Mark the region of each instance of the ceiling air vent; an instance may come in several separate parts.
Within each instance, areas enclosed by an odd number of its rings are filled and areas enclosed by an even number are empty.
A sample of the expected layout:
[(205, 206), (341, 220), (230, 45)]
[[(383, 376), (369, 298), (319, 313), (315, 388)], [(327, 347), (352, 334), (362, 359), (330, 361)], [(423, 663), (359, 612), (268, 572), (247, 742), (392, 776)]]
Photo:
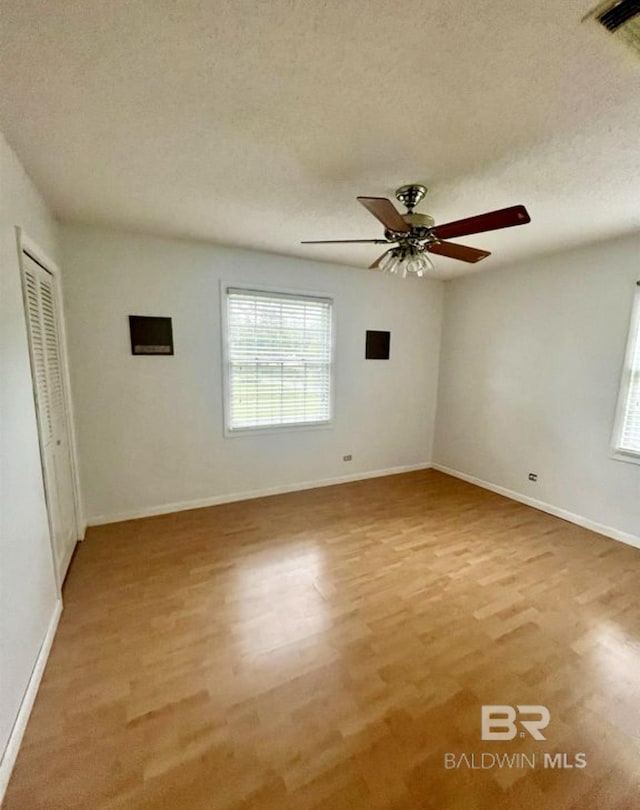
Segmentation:
[(598, 21), (610, 31), (614, 32), (623, 26), (634, 17), (640, 14), (640, 0), (621, 0), (621, 2), (616, 3), (597, 15)]
[(601, 4), (588, 16), (598, 22), (609, 32), (613, 34), (634, 50), (636, 54), (640, 57), (640, 0), (622, 0), (618, 2)]

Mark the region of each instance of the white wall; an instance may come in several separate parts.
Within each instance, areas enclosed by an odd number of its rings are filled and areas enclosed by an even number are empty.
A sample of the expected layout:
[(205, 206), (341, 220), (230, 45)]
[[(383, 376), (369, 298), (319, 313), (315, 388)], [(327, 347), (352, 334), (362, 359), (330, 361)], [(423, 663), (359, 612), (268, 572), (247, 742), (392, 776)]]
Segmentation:
[[(83, 493), (89, 522), (111, 520), (152, 510), (262, 490), (430, 462), (438, 368), (442, 283), (416, 280), (405, 282), (377, 273), (241, 250), (72, 225), (61, 227), (67, 324)], [(311, 429), (223, 438), (222, 412), (219, 279), (270, 287), (317, 291), (335, 297), (336, 356), (335, 423), (330, 429)], [(172, 316), (175, 357), (134, 357), (129, 353), (128, 314)], [(391, 360), (364, 361), (365, 329), (391, 330)], [(342, 455), (352, 453), (353, 462), (343, 463)]]
[[(543, 502), (640, 539), (640, 466), (611, 459), (609, 454), (614, 414), (636, 279), (640, 279), (640, 237), (607, 242), (450, 282), (446, 288), (436, 440), (434, 459), (439, 464)], [(529, 470), (539, 474), (538, 483), (527, 482)]]
[[(5, 750), (42, 643), (57, 606), (57, 594), (50, 546), (31, 379), (26, 328), (21, 289), (15, 228), (18, 224), (51, 256), (56, 250), (55, 224), (38, 194), (0, 133), (0, 663), (0, 756)], [(0, 799), (4, 780), (9, 776), (4, 766), (0, 771)]]

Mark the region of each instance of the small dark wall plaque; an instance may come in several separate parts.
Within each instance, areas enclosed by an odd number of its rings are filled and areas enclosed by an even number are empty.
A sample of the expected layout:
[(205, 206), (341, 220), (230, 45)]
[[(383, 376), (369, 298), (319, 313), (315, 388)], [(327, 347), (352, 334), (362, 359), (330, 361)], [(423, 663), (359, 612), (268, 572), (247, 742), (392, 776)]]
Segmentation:
[(174, 352), (171, 317), (130, 316), (129, 320), (131, 344), (131, 351), (133, 355), (173, 355)]
[(366, 330), (366, 351), (365, 355), (366, 359), (389, 359), (390, 353), (390, 331), (380, 331)]

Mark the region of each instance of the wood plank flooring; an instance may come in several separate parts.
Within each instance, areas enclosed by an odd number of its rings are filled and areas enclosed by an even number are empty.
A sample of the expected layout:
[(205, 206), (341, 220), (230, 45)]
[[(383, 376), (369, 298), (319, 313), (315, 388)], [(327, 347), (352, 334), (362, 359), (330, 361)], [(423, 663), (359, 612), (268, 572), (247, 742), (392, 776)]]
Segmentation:
[[(65, 610), (6, 798), (3, 810), (359, 810), (561, 808), (602, 810), (640, 807), (640, 551), (433, 471), (425, 471), (94, 528), (80, 547), (65, 589)], [(480, 718), (482, 704), (543, 704), (552, 714), (543, 742), (519, 735), (512, 741), (481, 741)], [(445, 768), (445, 754), (535, 754), (537, 767)], [(543, 768), (543, 752), (586, 756), (587, 768)]]

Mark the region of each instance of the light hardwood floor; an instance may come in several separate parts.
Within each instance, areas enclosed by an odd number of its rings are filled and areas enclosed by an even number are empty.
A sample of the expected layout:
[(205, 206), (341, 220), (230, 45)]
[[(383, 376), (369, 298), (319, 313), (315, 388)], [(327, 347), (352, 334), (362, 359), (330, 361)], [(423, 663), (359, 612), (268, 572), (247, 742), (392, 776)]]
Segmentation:
[[(79, 549), (66, 586), (64, 614), (3, 807), (7, 810), (160, 810), (363, 810), (367, 808), (457, 810), (516, 808), (595, 810), (640, 807), (640, 551), (431, 470), (94, 528)], [(518, 736), (511, 742), (481, 742), (480, 715), (482, 704), (543, 704), (552, 713), (544, 742)], [(535, 754), (537, 768), (445, 769), (445, 753)], [(587, 768), (558, 770), (542, 767), (543, 752), (587, 755)]]

